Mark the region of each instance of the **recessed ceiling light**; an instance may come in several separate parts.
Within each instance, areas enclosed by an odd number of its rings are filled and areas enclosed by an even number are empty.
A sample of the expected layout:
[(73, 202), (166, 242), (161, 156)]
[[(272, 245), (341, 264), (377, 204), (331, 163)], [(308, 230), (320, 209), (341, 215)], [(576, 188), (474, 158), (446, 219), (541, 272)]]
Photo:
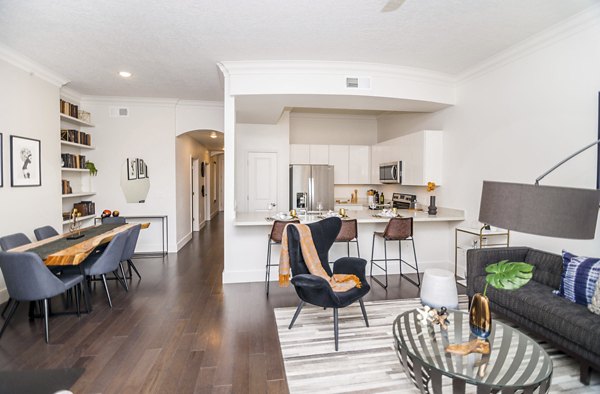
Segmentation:
[(124, 78), (128, 78), (132, 76), (132, 74), (130, 72), (126, 71), (121, 71), (120, 70), (119, 75)]
[(214, 131), (210, 134), (210, 138), (216, 139), (217, 137), (216, 131), (215, 133)]

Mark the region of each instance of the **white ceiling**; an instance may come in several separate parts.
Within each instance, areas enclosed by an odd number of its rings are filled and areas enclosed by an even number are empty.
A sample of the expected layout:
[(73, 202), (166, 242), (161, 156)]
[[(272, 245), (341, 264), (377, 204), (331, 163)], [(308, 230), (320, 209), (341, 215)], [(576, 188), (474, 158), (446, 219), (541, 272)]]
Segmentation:
[[(216, 63), (220, 61), (243, 60), (324, 60), (381, 63), (421, 68), (452, 74), (457, 74), (510, 46), (594, 4), (595, 0), (407, 0), (397, 11), (380, 12), (388, 0), (217, 0), (67, 0), (59, 1), (37, 0), (0, 0), (0, 42), (71, 80), (70, 87), (83, 94), (119, 96), (166, 97), (186, 99), (219, 100), (222, 96)], [(129, 70), (135, 75), (126, 81), (116, 75), (119, 70)]]
[[(222, 151), (224, 147), (224, 137), (223, 133), (211, 130), (194, 130), (185, 134), (194, 139), (202, 145), (206, 147), (210, 151)], [(214, 132), (218, 138), (211, 138), (210, 136)]]

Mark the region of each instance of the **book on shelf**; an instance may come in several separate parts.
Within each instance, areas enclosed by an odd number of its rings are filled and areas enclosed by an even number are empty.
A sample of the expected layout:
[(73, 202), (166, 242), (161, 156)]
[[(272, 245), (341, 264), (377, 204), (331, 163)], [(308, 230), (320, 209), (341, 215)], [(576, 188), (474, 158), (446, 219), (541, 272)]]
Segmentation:
[(85, 216), (94, 215), (95, 213), (95, 203), (92, 201), (82, 201), (73, 205), (73, 208), (79, 210), (77, 211), (81, 213), (81, 216)]
[(70, 181), (64, 179), (61, 181), (62, 193), (63, 195), (70, 194), (72, 194), (72, 188), (70, 184)]
[(77, 105), (68, 102), (64, 100), (60, 99), (60, 112), (71, 117), (76, 118), (78, 119), (79, 113), (79, 109)]
[(62, 167), (64, 168), (85, 169), (86, 157), (85, 155), (75, 155), (67, 153), (61, 153)]
[(84, 145), (91, 146), (91, 135), (87, 133), (74, 129), (61, 129), (61, 140), (65, 141), (79, 144)]

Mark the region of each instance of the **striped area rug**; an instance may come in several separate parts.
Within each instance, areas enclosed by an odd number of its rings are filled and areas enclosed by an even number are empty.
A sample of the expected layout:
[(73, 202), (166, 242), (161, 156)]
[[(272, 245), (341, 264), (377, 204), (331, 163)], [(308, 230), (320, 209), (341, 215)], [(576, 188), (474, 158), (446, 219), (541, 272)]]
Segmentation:
[[(365, 326), (358, 303), (339, 311), (339, 351), (335, 352), (334, 348), (332, 311), (307, 305), (303, 309), (292, 330), (287, 329), (296, 308), (275, 308), (275, 314), (288, 385), (291, 393), (418, 393), (417, 389), (405, 375), (395, 353), (392, 326), (395, 317), (401, 313), (421, 306), (418, 299), (365, 302), (370, 328)], [(600, 392), (600, 379), (594, 373), (591, 386), (584, 386), (579, 381), (579, 367), (576, 362), (534, 335), (529, 335), (539, 342), (552, 358), (554, 368), (552, 380), (551, 392), (562, 393), (583, 393)], [(450, 379), (444, 379), (444, 392), (452, 392)], [(466, 310), (467, 300), (466, 296), (460, 296), (460, 309)], [(467, 392), (475, 392), (474, 387), (467, 384)]]

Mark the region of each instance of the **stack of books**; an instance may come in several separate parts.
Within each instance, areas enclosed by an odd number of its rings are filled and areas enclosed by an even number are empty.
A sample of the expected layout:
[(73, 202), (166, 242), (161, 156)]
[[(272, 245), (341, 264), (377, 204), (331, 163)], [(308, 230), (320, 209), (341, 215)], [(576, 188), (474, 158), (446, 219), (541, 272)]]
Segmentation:
[(84, 155), (75, 155), (66, 153), (62, 153), (61, 156), (64, 168), (74, 168), (83, 169), (85, 168), (86, 156)]
[(60, 102), (60, 112), (66, 115), (76, 118), (78, 118), (79, 113), (78, 112), (78, 106), (61, 99)]
[(72, 187), (71, 189), (70, 181), (63, 179), (61, 182), (62, 189), (62, 193), (63, 195), (68, 194), (72, 194), (73, 192)]
[(76, 203), (72, 206), (79, 211), (77, 212), (80, 212), (82, 216), (94, 215), (95, 213), (95, 203), (91, 201), (82, 201), (78, 203)]
[(91, 135), (78, 130), (72, 129), (61, 129), (61, 140), (80, 144), (84, 145), (91, 146)]

